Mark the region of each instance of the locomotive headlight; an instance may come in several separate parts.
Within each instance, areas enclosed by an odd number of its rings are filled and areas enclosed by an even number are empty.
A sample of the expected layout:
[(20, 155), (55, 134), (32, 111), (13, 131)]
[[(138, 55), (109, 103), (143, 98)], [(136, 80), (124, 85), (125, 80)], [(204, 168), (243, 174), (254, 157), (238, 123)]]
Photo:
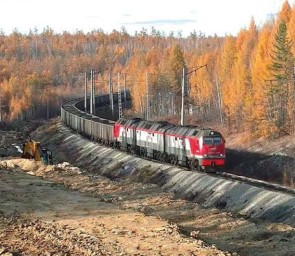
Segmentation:
[(224, 154), (220, 154), (221, 158), (223, 155)]

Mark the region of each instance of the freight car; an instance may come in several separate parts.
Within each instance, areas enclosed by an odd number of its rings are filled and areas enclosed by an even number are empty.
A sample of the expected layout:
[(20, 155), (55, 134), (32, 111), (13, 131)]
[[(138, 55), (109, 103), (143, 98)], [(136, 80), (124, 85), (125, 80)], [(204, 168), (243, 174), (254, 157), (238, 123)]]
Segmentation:
[[(83, 98), (67, 102), (61, 107), (61, 117), (63, 122), (69, 127), (81, 134), (91, 139), (112, 147), (126, 151), (130, 153), (178, 165), (188, 166), (192, 169), (220, 171), (225, 164), (225, 141), (223, 137), (219, 132), (209, 128), (202, 128), (194, 126), (180, 126), (165, 122), (143, 120), (139, 118), (120, 118), (116, 122), (87, 114), (78, 108), (82, 105)], [(108, 95), (98, 96), (96, 100), (97, 107), (109, 104), (109, 99)]]

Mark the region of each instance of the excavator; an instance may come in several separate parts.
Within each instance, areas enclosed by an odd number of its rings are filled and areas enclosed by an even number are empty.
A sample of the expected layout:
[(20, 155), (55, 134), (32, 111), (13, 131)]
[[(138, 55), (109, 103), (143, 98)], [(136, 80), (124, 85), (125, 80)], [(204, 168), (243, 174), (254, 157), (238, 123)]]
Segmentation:
[(41, 146), (40, 142), (35, 141), (28, 137), (26, 141), (23, 145), (23, 149), (22, 158), (31, 159), (33, 159), (37, 161), (42, 161), (46, 164), (53, 164), (52, 156), (52, 152), (46, 148), (42, 147)]

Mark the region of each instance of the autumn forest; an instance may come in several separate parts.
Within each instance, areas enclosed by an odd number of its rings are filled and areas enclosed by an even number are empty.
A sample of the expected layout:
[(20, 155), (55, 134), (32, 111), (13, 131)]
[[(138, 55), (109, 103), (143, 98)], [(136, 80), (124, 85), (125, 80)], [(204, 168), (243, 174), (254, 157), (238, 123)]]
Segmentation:
[(290, 6), (286, 0), (277, 16), (269, 20), (259, 28), (252, 19), (247, 28), (241, 29), (237, 36), (206, 36), (201, 33), (192, 32), (189, 36), (184, 38), (179, 32), (166, 35), (154, 29), (148, 32), (145, 28), (131, 36), (124, 27), (119, 31), (114, 30), (108, 34), (100, 29), (87, 33), (77, 31), (73, 34), (66, 32), (58, 34), (48, 27), (41, 32), (35, 30), (27, 34), (21, 34), (16, 30), (10, 35), (0, 34), (0, 120), (8, 121), (17, 120), (27, 120), (59, 116), (61, 102), (71, 98), (83, 95), (85, 71), (96, 70), (95, 93), (108, 93), (109, 79), (111, 74), (115, 89), (118, 82), (117, 73), (124, 74), (127, 87), (131, 92), (134, 114), (144, 117), (146, 109), (146, 86), (149, 85), (150, 109), (150, 118), (172, 115), (180, 115), (181, 91), (183, 68), (185, 68), (185, 107), (187, 112), (191, 111), (197, 120), (212, 121), (224, 126), (231, 132), (247, 131), (254, 136), (274, 137), (295, 133), (295, 43), (295, 7)]

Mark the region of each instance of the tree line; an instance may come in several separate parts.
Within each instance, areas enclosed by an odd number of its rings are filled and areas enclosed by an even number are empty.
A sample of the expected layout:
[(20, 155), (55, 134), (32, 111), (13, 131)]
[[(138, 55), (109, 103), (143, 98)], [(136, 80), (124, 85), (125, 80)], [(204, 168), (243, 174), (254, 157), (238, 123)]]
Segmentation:
[[(131, 91), (133, 106), (133, 113), (144, 117), (148, 106), (151, 118), (157, 118), (169, 115), (179, 115), (181, 103), (181, 92), (183, 67), (187, 75), (185, 75), (185, 101), (186, 111), (192, 113), (196, 119), (216, 122), (226, 126), (229, 132), (247, 131), (256, 136), (276, 137), (281, 135), (294, 133), (295, 123), (295, 106), (294, 61), (295, 47), (292, 43), (295, 38), (295, 9), (286, 0), (277, 16), (271, 18), (262, 26), (258, 28), (253, 19), (249, 22), (249, 26), (240, 30), (237, 36), (227, 35), (223, 37), (205, 35), (194, 31), (187, 37), (172, 32), (168, 35), (153, 28), (149, 31), (143, 29), (130, 36), (124, 27), (119, 31), (114, 30), (109, 34), (100, 29), (85, 33), (78, 31), (72, 34), (67, 32), (58, 34), (48, 27), (41, 32), (34, 30), (27, 34), (21, 34), (16, 30), (8, 36), (0, 32), (0, 120), (48, 118), (58, 115), (60, 106), (64, 100), (83, 95), (85, 70), (96, 69), (96, 93), (108, 93), (109, 78), (113, 77), (114, 88), (124, 81), (116, 81), (116, 73), (125, 73), (127, 88)], [(151, 101), (147, 103), (147, 86)], [(190, 71), (202, 66), (206, 67), (190, 73)]]

